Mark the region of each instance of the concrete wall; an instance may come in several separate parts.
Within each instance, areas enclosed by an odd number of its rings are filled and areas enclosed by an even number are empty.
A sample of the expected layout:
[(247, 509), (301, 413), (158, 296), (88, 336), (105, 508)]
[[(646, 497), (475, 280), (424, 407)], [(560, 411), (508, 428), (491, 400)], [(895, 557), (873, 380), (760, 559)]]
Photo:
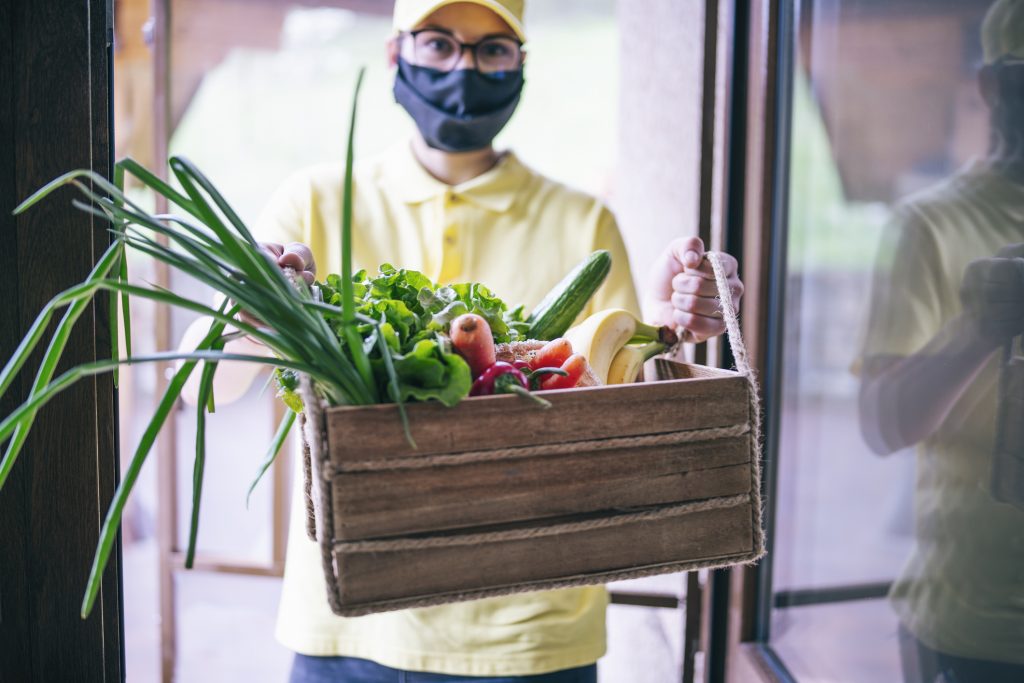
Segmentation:
[(704, 3), (700, 0), (619, 0), (617, 7), (621, 54), (618, 160), (611, 200), (630, 252), (633, 270), (642, 292), (645, 287), (645, 275), (652, 261), (671, 239), (697, 233), (700, 121), (703, 53)]

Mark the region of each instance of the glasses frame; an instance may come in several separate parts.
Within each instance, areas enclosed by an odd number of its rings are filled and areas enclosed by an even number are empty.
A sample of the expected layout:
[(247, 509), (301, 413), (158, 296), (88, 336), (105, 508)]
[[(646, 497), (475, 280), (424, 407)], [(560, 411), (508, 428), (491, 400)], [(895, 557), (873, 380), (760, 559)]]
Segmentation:
[[(438, 33), (450, 38), (453, 43), (458, 46), (459, 50), (450, 68), (437, 70), (447, 73), (455, 70), (461, 60), (466, 48), (473, 52), (474, 69), (484, 74), (499, 73), (522, 68), (524, 61), (524, 55), (522, 49), (524, 43), (518, 39), (508, 35), (493, 35), (487, 36), (474, 43), (466, 43), (459, 40), (449, 31), (438, 28), (424, 28), (411, 31), (403, 31), (401, 35), (411, 37), (413, 41), (412, 46), (414, 58), (416, 54), (416, 36), (428, 32)], [(494, 71), (484, 71), (480, 70), (481, 61), (479, 51), (479, 47), (493, 40), (502, 40), (514, 43), (518, 50), (518, 57), (515, 69), (502, 69)]]

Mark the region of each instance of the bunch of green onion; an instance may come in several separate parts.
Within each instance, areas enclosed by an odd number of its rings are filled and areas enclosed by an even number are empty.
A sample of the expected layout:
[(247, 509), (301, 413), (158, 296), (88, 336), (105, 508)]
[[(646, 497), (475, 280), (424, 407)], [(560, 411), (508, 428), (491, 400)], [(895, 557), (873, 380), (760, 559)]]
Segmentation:
[[(200, 360), (204, 361), (200, 377), (191, 521), (185, 566), (193, 566), (205, 459), (205, 415), (214, 411), (213, 381), (219, 361), (252, 362), (293, 370), (306, 375), (322, 398), (332, 405), (363, 405), (381, 402), (357, 325), (380, 323), (355, 313), (352, 285), (351, 246), (352, 167), (356, 104), (364, 72), (360, 70), (354, 92), (348, 138), (342, 208), (343, 304), (340, 308), (317, 301), (301, 278), (291, 278), (262, 253), (252, 234), (208, 179), (184, 157), (172, 157), (168, 163), (181, 192), (129, 158), (116, 164), (113, 184), (90, 170), (74, 170), (48, 183), (14, 210), (21, 213), (64, 185), (74, 185), (89, 201), (73, 200), (76, 207), (110, 221), (114, 240), (83, 283), (61, 292), (47, 304), (0, 373), (0, 397), (8, 388), (42, 338), (54, 314), (65, 309), (49, 343), (26, 401), (0, 422), (0, 444), (7, 442), (0, 464), (0, 490), (4, 485), (42, 405), (83, 377), (114, 371), (121, 365), (181, 360), (120, 481), (102, 527), (81, 610), (84, 619), (92, 610), (128, 497), (159, 432)], [(132, 356), (129, 305), (130, 295), (209, 316), (213, 321), (206, 336), (193, 351)], [(78, 366), (55, 378), (54, 374), (75, 323), (98, 292), (109, 292), (111, 329), (116, 331), (119, 305), (124, 327), (126, 357), (121, 357), (115, 332), (111, 358)], [(134, 285), (127, 282), (127, 248), (156, 259), (225, 295), (224, 303), (217, 309), (155, 286)], [(124, 173), (132, 175), (186, 214), (150, 214), (124, 195)], [(227, 353), (223, 349), (229, 340), (245, 334), (267, 346), (276, 358)], [(269, 466), (297, 417), (290, 410), (277, 430), (256, 481)], [(390, 380), (388, 398), (398, 404), (404, 423), (405, 417), (390, 354), (382, 349)], [(329, 317), (342, 320), (343, 344), (327, 322)], [(243, 310), (265, 324), (253, 324), (235, 317)], [(384, 335), (377, 334), (378, 344), (385, 345)]]

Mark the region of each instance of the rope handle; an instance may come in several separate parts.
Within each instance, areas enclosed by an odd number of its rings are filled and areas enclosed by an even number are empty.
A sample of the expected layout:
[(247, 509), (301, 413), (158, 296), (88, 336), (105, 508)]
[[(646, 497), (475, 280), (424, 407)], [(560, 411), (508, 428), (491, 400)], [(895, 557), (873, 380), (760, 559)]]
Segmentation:
[[(312, 388), (312, 381), (308, 376), (302, 375), (300, 379), (299, 392), (304, 404), (304, 409), (301, 422), (303, 447), (303, 496), (306, 515), (305, 525), (307, 536), (311, 541), (318, 541), (320, 536), (317, 523), (313, 485), (314, 475), (313, 460), (320, 457), (319, 449), (323, 447), (318, 427), (321, 419), (321, 410), (318, 398)], [(312, 453), (315, 448), (317, 453)]]
[(727, 335), (738, 371), (742, 374), (750, 375), (751, 371), (748, 354), (742, 336), (738, 313), (733, 303), (731, 291), (721, 258), (721, 253), (710, 251), (705, 254), (713, 270), (719, 295), (718, 296), (726, 328)]

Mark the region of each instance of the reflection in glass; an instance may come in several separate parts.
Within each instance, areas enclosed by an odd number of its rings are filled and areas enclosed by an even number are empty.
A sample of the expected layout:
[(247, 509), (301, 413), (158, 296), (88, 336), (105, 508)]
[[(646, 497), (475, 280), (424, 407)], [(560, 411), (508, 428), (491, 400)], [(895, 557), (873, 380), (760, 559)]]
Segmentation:
[[(991, 7), (980, 28), (984, 64), (977, 74), (979, 89), (992, 117), (988, 153), (935, 186), (906, 199), (894, 213), (881, 253), (862, 365), (861, 414), (864, 436), (873, 451), (883, 455), (914, 446), (917, 453), (915, 545), (889, 596), (900, 622), (900, 645), (905, 679), (931, 681), (941, 674), (948, 680), (975, 681), (1022, 680), (1024, 669), (1024, 510), (997, 500), (990, 485), (992, 469), (1013, 470), (1018, 455), (1002, 452), (998, 466), (994, 460), (1000, 355), (997, 350), (1024, 331), (1024, 244), (1024, 74), (1012, 61), (1024, 48), (1024, 4), (1001, 0)], [(1001, 499), (1024, 501), (1024, 490), (998, 488)]]
[(825, 676), (844, 681), (1024, 681), (1024, 453), (1014, 437), (1024, 419), (1023, 385), (1005, 382), (1003, 449), (995, 449), (1003, 346), (1024, 331), (1024, 74), (1024, 3), (1020, 2), (802, 2), (794, 105), (782, 418), (775, 574), (772, 642), (798, 680)]

